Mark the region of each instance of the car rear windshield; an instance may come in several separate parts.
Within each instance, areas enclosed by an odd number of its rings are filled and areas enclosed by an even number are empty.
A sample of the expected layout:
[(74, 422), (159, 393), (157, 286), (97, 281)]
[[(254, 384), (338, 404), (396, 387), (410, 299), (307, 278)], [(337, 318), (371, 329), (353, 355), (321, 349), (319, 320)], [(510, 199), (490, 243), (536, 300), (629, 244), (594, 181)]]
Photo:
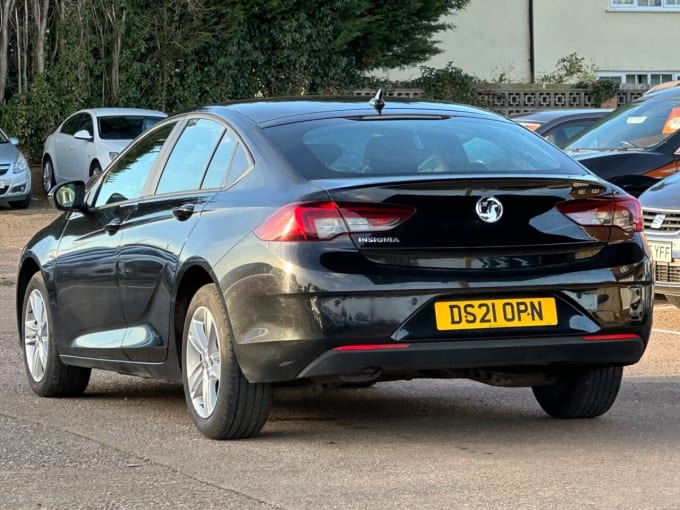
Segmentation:
[(133, 139), (141, 133), (160, 121), (163, 117), (147, 116), (104, 116), (98, 118), (99, 131), (101, 139), (116, 140), (129, 140)]
[(598, 124), (579, 135), (566, 146), (565, 150), (626, 150), (652, 147), (660, 143), (680, 129), (680, 100), (655, 99), (649, 99), (641, 102), (634, 102), (615, 111)]
[(469, 117), (447, 117), (395, 118), (378, 116), (369, 118), (337, 118), (309, 121), (265, 128), (265, 135), (284, 155), (293, 167), (309, 179), (352, 177), (359, 175), (416, 175), (432, 173), (471, 174), (488, 173), (524, 173), (553, 174), (565, 172), (583, 174), (583, 169), (549, 143), (516, 124), (503, 121)]

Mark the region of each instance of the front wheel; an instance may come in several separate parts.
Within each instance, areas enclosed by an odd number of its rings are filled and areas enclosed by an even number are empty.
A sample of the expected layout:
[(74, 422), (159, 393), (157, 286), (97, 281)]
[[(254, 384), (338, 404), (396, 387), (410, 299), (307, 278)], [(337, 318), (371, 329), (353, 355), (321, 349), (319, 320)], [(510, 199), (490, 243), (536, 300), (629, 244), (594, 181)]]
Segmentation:
[(98, 161), (95, 160), (92, 164), (90, 168), (90, 177), (94, 177), (98, 176), (102, 173), (102, 169), (101, 166)]
[(183, 331), (182, 370), (185, 397), (192, 420), (201, 433), (212, 439), (235, 439), (252, 437), (260, 431), (268, 417), (271, 403), (271, 385), (250, 383), (241, 372), (235, 353), (226, 310), (216, 285), (210, 283), (200, 288), (191, 301), (187, 313)]
[(81, 395), (85, 390), (89, 381), (91, 369), (64, 365), (59, 358), (54, 339), (51, 312), (49, 307), (48, 294), (41, 273), (36, 273), (29, 282), (25, 292), (22, 313), (22, 340), (25, 366), (29, 384), (31, 388), (36, 394), (46, 397), (64, 397)]
[(608, 411), (615, 401), (622, 380), (623, 368), (619, 366), (608, 366), (610, 367), (583, 368), (562, 372), (555, 383), (543, 386), (536, 386), (532, 387), (535, 398), (546, 413), (555, 418), (569, 419), (598, 417)]
[(42, 185), (44, 194), (47, 195), (52, 188), (55, 184), (54, 167), (51, 158), (48, 156), (46, 156), (43, 161), (42, 176)]

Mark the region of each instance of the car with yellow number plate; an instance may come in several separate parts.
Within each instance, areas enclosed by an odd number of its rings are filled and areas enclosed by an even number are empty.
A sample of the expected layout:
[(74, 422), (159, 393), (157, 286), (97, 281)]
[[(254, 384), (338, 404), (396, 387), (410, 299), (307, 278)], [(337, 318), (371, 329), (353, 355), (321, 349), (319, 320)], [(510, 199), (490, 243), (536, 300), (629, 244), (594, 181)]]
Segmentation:
[(284, 385), (345, 386), (418, 378), (467, 378), (494, 385), (530, 387), (543, 410), (557, 418), (592, 418), (607, 412), (617, 396), (624, 366), (638, 362), (645, 350), (652, 326), (652, 263), (644, 238), (639, 201), (579, 165), (552, 144), (511, 121), (479, 109), (444, 103), (384, 99), (379, 92), (370, 102), (363, 98), (315, 98), (262, 100), (206, 107), (161, 120), (134, 141), (102, 174), (85, 185), (80, 181), (59, 183), (50, 194), (63, 214), (28, 242), (21, 256), (16, 289), (17, 317), (29, 385), (40, 396), (72, 396), (86, 392), (91, 368), (183, 382), (189, 415), (202, 434), (217, 439), (252, 437), (266, 424), (273, 387)]

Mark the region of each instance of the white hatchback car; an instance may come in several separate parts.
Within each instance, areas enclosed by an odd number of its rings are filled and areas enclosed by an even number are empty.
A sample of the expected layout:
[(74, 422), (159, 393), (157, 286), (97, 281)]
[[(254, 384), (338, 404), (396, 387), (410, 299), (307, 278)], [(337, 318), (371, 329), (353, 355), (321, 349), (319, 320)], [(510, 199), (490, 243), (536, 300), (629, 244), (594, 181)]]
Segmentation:
[(42, 159), (43, 179), (43, 190), (46, 194), (54, 185), (65, 181), (78, 180), (87, 181), (91, 176), (99, 173), (138, 135), (167, 116), (162, 111), (132, 108), (95, 108), (78, 111), (69, 117), (51, 134), (45, 140)]

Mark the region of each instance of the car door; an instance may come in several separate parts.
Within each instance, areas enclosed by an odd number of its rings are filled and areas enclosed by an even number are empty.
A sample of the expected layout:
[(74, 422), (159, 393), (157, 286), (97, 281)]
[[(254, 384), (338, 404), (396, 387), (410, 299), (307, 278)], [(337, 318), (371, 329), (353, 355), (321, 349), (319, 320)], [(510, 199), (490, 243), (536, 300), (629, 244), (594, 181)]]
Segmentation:
[(120, 227), (134, 211), (150, 177), (156, 161), (175, 124), (171, 123), (158, 128), (132, 146), (102, 177), (97, 186), (92, 206), (88, 212), (72, 213), (66, 224), (56, 255), (54, 272), (56, 287), (57, 330), (60, 338), (60, 354), (66, 355), (115, 360), (123, 359), (120, 347), (126, 332), (126, 324), (122, 306), (119, 282), (118, 259), (121, 236)]
[(223, 182), (234, 144), (225, 126), (220, 122), (207, 118), (191, 117), (180, 127), (182, 131), (157, 177), (154, 195), (143, 199), (123, 224), (119, 266), (121, 295), (128, 332), (123, 344), (125, 354), (129, 360), (139, 362), (159, 362), (166, 358), (171, 327), (174, 284), (181, 261), (182, 249), (205, 205)]
[[(63, 176), (65, 180), (80, 180), (87, 181), (89, 178), (89, 165), (94, 152), (94, 124), (92, 115), (86, 111), (78, 115), (78, 122), (75, 131), (66, 142), (62, 155), (63, 164), (61, 168)], [(84, 132), (85, 130), (89, 135), (89, 139), (77, 138), (75, 134)]]

